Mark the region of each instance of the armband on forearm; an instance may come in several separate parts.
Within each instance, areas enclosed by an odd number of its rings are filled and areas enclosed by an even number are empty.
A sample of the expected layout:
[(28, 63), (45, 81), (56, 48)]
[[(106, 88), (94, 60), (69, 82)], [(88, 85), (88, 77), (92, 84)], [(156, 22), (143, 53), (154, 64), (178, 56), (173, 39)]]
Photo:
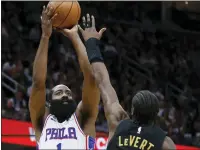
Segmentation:
[(91, 38), (89, 39), (85, 42), (86, 48), (87, 53), (88, 57), (90, 63), (97, 62), (103, 62), (103, 58), (101, 53), (100, 51), (99, 44), (99, 40), (95, 38)]

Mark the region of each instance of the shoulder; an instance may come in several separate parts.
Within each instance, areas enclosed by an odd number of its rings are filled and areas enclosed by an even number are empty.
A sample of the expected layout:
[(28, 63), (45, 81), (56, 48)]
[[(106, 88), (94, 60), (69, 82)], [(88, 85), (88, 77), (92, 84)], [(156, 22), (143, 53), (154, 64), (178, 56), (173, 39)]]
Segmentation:
[(172, 150), (176, 150), (176, 147), (174, 143), (170, 137), (166, 136), (162, 147), (162, 150), (167, 150), (171, 149)]
[(165, 138), (167, 134), (166, 131), (165, 131), (161, 128), (158, 126), (154, 126), (154, 127), (158, 133), (163, 135)]
[(133, 123), (134, 122), (130, 119), (125, 119), (120, 121), (118, 126), (126, 126)]
[(129, 129), (129, 126), (133, 124), (132, 120), (128, 119), (124, 119), (126, 120), (121, 120), (118, 125), (116, 129), (116, 132), (123, 132), (127, 129)]
[[(132, 120), (128, 119), (124, 119), (126, 120), (122, 120), (120, 121), (115, 129), (116, 130), (113, 130), (109, 129), (109, 135), (108, 142), (109, 140), (108, 144), (109, 143), (113, 142), (113, 138), (114, 138), (123, 133), (124, 134), (129, 130), (131, 123), (132, 125)], [(110, 147), (110, 144), (109, 145)]]

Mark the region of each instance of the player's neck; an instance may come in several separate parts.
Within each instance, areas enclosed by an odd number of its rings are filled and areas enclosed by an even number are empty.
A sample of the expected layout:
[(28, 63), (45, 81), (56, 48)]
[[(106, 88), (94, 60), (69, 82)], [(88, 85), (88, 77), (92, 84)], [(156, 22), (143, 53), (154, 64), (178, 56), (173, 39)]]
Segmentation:
[(60, 117), (57, 116), (56, 118), (59, 123), (62, 123), (67, 120), (66, 117), (58, 116)]

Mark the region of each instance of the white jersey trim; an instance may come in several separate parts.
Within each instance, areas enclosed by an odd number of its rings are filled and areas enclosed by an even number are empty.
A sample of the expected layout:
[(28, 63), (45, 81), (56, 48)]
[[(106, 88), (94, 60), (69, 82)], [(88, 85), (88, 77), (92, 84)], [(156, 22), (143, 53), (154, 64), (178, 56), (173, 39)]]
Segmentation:
[(47, 116), (45, 120), (43, 125), (43, 129), (44, 129), (50, 116), (53, 116), (51, 114), (47, 115)]
[(86, 148), (86, 150), (88, 150), (89, 145), (88, 147), (89, 142), (88, 144), (88, 137), (90, 136), (85, 135), (85, 134), (81, 128), (79, 124), (78, 120), (75, 113), (73, 115), (76, 123), (79, 130), (85, 137), (86, 141), (85, 140), (86, 144), (85, 142), (86, 146), (85, 144)]
[[(50, 116), (53, 116), (50, 114), (48, 114), (44, 122), (43, 121), (43, 126), (42, 131), (40, 137), (42, 136), (43, 132), (44, 129), (46, 125), (48, 120), (49, 120)], [(37, 143), (41, 142), (39, 141), (41, 140), (37, 141)]]
[(76, 123), (80, 132), (85, 136), (87, 137), (81, 128), (78, 121), (75, 113), (73, 115)]

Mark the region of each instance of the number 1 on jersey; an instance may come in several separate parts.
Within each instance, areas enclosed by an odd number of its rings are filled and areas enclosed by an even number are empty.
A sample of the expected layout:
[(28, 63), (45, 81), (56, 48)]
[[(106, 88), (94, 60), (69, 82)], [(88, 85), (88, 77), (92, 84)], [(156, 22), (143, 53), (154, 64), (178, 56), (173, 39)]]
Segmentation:
[(60, 142), (57, 146), (57, 150), (61, 150), (61, 144)]

